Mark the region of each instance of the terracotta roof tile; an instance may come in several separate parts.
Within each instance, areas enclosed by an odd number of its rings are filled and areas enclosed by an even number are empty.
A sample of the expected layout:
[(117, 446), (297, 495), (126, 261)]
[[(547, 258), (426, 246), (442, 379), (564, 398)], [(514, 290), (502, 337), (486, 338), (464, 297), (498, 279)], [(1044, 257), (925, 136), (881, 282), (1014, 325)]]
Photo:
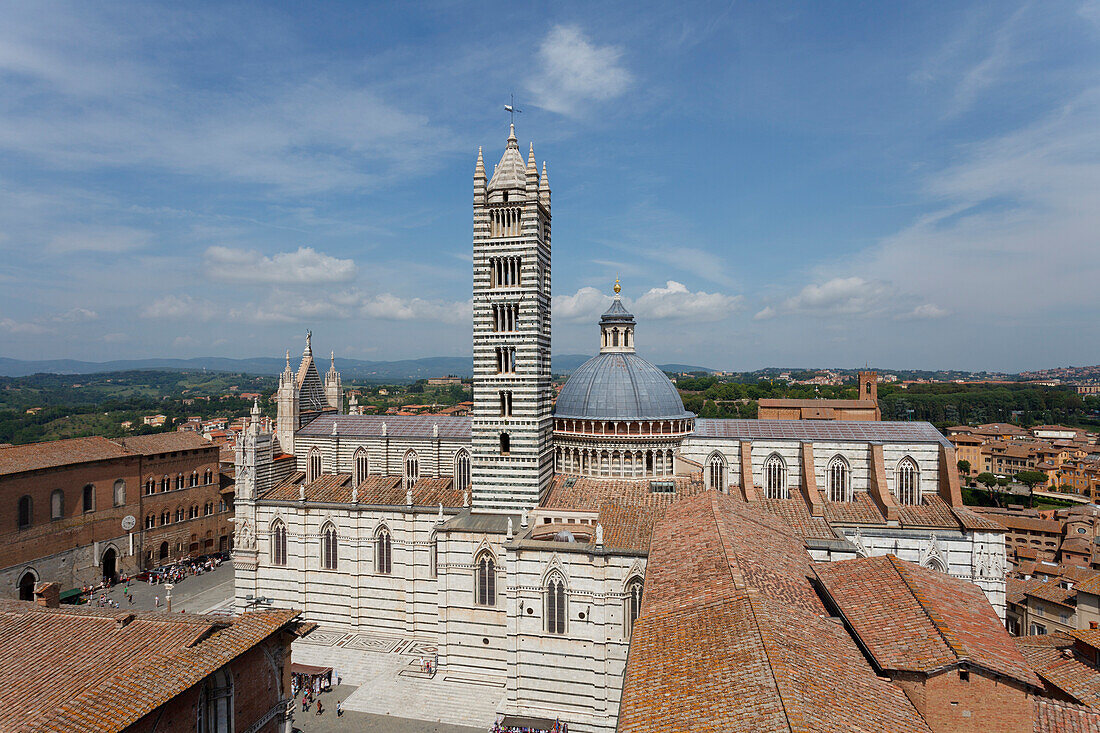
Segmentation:
[(1100, 672), (1074, 651), (1074, 639), (1069, 635), (1058, 633), (1047, 635), (1020, 637), (1015, 640), (1018, 648), (1031, 667), (1047, 685), (1073, 698), (1076, 702), (1094, 708), (1100, 708)]
[[(370, 475), (358, 485), (357, 498), (360, 505), (404, 506), (407, 502), (402, 476)], [(451, 477), (421, 478), (413, 486), (413, 506), (437, 506), (441, 502), (448, 508), (461, 507), (464, 502), (464, 493), (454, 488)], [(352, 475), (345, 473), (335, 474), (324, 474), (305, 487), (306, 501), (328, 503), (352, 503)], [(300, 501), (300, 486), (305, 478), (305, 473), (298, 471), (291, 474), (263, 495), (260, 500)]]
[(123, 438), (116, 441), (129, 450), (144, 455), (152, 455), (189, 450), (194, 450), (214, 447), (214, 445), (195, 432), (186, 431), (182, 432), (171, 432)]
[(1033, 701), (1034, 715), (1034, 733), (1100, 733), (1100, 714), (1088, 708), (1036, 697)]
[(0, 448), (0, 475), (5, 475), (75, 464), (85, 462), (127, 457), (135, 454), (116, 443), (101, 437), (89, 437), (50, 441)]

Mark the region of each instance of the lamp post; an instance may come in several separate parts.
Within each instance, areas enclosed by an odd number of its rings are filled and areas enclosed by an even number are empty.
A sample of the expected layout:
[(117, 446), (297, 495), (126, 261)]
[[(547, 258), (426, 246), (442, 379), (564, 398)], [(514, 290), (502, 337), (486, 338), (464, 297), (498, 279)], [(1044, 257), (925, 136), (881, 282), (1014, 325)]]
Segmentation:
[(167, 612), (171, 613), (172, 609), (171, 600), (171, 592), (174, 587), (172, 583), (165, 584), (166, 594)]

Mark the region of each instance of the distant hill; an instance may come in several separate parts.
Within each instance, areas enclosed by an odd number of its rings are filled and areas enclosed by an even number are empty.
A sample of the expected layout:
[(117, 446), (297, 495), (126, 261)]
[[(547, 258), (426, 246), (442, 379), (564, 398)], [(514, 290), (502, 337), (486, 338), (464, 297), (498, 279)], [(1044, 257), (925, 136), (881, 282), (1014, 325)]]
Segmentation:
[[(158, 358), (93, 362), (74, 360), (23, 360), (0, 357), (0, 376), (17, 377), (40, 373), (71, 374), (86, 374), (140, 370), (203, 370), (264, 375), (280, 374), (285, 366), (284, 358), (266, 358), (235, 359), (216, 357), (199, 357), (188, 359)], [(399, 382), (450, 375), (469, 377), (472, 373), (472, 357), (430, 357), (418, 359), (391, 361), (374, 361), (336, 358), (336, 365), (345, 380), (363, 380), (377, 382)], [(589, 355), (564, 354), (551, 357), (554, 373), (570, 373), (590, 358)], [(706, 368), (680, 365), (658, 365), (667, 371), (712, 371)], [(296, 368), (299, 357), (295, 356), (291, 365)], [(320, 371), (324, 372), (327, 367), (319, 360)]]

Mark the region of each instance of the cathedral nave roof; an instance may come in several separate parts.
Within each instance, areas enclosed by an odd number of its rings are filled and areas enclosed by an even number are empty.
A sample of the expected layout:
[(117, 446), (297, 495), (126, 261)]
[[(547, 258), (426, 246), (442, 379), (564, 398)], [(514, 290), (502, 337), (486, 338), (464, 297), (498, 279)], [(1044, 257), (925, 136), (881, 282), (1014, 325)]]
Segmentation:
[[(298, 431), (297, 435), (314, 436), (332, 436), (335, 423), (338, 436), (354, 438), (378, 437), (405, 438), (434, 438), (434, 426), (438, 425), (438, 438), (471, 441), (471, 418), (467, 416), (427, 415), (396, 416), (390, 415), (342, 415), (327, 413), (317, 417)], [(387, 430), (383, 434), (383, 424)]]
[[(397, 475), (370, 475), (357, 486), (357, 504), (369, 506), (406, 506), (406, 492), (402, 477)], [(447, 508), (462, 507), (464, 502), (464, 492), (454, 489), (452, 477), (419, 478), (412, 487), (413, 506), (435, 508), (441, 503)], [(352, 476), (348, 473), (324, 474), (311, 483), (305, 485), (306, 502), (352, 504)], [(293, 473), (260, 497), (258, 501), (300, 501), (301, 493), (300, 488), (306, 477), (304, 472), (298, 471)]]

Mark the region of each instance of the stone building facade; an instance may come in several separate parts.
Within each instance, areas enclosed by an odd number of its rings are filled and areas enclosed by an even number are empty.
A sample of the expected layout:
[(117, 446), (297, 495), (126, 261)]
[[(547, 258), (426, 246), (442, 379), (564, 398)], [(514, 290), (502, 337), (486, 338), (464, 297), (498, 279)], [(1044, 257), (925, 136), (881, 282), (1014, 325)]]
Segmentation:
[[(953, 447), (930, 424), (863, 421), (765, 420), (696, 420), (666, 376), (635, 352), (634, 322), (618, 294), (601, 320), (601, 353), (572, 376), (549, 411), (549, 190), (545, 173), (537, 176), (533, 155), (524, 166), (513, 131), (490, 183), (480, 154), (475, 168), (474, 303), (475, 404), (473, 417), (345, 415), (326, 407), (303, 423), (303, 396), (289, 389), (281, 401), (276, 436), (250, 425), (237, 453), (235, 569), (238, 606), (259, 595), (303, 611), (305, 618), (339, 629), (433, 639), (441, 673), (499, 683), (507, 692), (504, 712), (562, 720), (574, 731), (614, 731), (633, 625), (640, 612), (653, 527), (672, 504), (707, 491), (719, 492), (747, 512), (781, 523), (813, 559), (822, 562), (889, 554), (977, 583), (1000, 614), (1004, 613), (1004, 529), (962, 506)], [(287, 367), (283, 385), (303, 383), (313, 361), (308, 342), (297, 376)]]

